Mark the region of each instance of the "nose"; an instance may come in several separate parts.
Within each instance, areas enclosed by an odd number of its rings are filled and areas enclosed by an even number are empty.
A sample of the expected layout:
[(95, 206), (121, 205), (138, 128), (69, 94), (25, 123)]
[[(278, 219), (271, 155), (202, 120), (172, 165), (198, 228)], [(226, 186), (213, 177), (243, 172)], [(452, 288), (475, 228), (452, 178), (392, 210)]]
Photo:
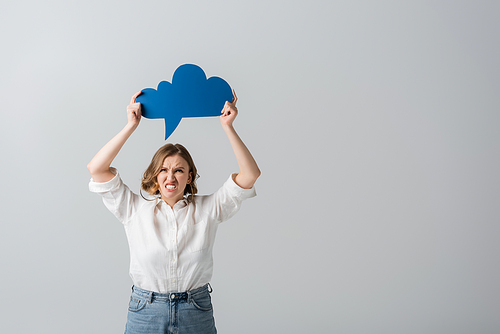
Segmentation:
[(167, 181), (174, 181), (175, 179), (174, 174), (172, 173), (168, 173), (167, 176)]

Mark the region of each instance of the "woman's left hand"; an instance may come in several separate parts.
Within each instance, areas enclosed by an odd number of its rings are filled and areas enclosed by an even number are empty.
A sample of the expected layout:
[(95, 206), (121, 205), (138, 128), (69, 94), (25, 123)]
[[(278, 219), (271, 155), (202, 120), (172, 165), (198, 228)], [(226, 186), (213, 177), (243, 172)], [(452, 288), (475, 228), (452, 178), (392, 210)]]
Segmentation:
[(236, 157), (240, 171), (233, 179), (236, 184), (242, 188), (249, 189), (251, 188), (261, 173), (253, 157), (250, 152), (236, 132), (232, 124), (238, 112), (236, 106), (237, 98), (233, 89), (233, 102), (226, 102), (221, 113), (220, 119), (223, 129), (227, 135)]
[(236, 107), (237, 97), (235, 93), (234, 89), (232, 90), (233, 96), (233, 100), (232, 102), (226, 101), (226, 102), (221, 112), (222, 114), (220, 117), (221, 124), (224, 126), (232, 126), (232, 124), (238, 113), (238, 109)]

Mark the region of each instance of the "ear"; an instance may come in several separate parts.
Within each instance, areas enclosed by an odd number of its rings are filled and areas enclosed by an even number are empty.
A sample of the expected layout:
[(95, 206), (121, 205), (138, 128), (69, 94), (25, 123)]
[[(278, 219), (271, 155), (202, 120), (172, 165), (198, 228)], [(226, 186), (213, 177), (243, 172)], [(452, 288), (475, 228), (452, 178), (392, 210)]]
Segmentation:
[(187, 184), (190, 184), (192, 181), (192, 172), (189, 172), (189, 177), (187, 181)]

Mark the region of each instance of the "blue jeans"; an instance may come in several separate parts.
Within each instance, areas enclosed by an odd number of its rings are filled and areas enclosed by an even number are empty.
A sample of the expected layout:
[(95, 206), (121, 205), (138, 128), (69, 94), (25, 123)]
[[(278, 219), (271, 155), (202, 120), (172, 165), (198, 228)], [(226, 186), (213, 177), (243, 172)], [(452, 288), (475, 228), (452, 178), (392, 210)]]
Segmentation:
[(209, 284), (200, 288), (186, 292), (176, 293), (157, 293), (141, 289), (137, 287), (133, 287), (129, 305), (125, 334), (168, 334), (172, 333), (179, 334), (186, 334), (190, 333), (203, 334), (217, 334), (215, 324), (209, 288)]

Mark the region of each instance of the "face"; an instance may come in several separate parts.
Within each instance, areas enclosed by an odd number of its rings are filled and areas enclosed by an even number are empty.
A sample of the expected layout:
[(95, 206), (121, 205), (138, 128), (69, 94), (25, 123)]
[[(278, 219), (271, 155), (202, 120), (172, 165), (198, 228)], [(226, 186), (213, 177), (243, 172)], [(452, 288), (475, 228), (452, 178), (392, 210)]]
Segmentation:
[(160, 171), (157, 176), (157, 180), (162, 199), (172, 207), (175, 203), (183, 198), (185, 188), (191, 181), (191, 174), (189, 171), (189, 166), (186, 160), (178, 155), (166, 157)]

